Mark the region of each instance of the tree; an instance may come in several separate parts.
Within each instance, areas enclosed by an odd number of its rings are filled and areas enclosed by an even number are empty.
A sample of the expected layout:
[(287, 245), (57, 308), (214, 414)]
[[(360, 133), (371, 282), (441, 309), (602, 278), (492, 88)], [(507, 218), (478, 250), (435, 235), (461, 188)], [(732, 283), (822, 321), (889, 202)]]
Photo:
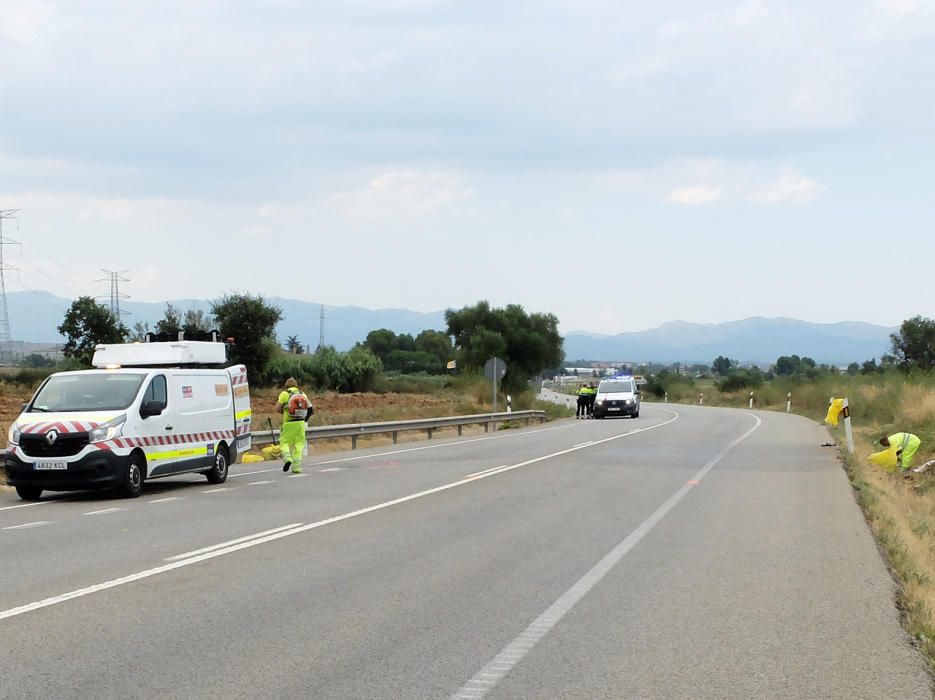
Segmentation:
[(104, 343), (121, 343), (128, 334), (128, 330), (115, 318), (107, 307), (97, 302), (91, 297), (83, 296), (75, 300), (67, 312), (61, 325), (56, 330), (67, 339), (64, 348), (64, 356), (75, 359), (85, 366), (90, 366), (96, 345)]
[(386, 357), (392, 352), (399, 349), (399, 341), (397, 335), (391, 330), (384, 328), (370, 331), (362, 345), (367, 348), (377, 357), (385, 362)]
[(208, 314), (201, 310), (192, 308), (186, 311), (182, 325), (182, 329), (186, 336), (208, 333), (212, 330), (213, 321)]
[(935, 368), (935, 320), (917, 315), (902, 322), (899, 333), (890, 335), (893, 356), (898, 367), (907, 373), (913, 370), (919, 370), (927, 372)]
[(137, 321), (134, 325), (128, 336), (128, 340), (131, 342), (144, 342), (147, 336), (151, 331), (149, 323)]
[(868, 375), (877, 373), (878, 369), (877, 363), (875, 358), (872, 358), (863, 362), (861, 366), (861, 374)]
[(488, 302), (482, 301), (475, 305), (457, 310), (446, 310), (447, 334), (454, 337), (460, 366), (466, 369), (480, 369), (492, 356), (498, 356), (507, 363), (507, 373), (503, 380), (504, 390), (516, 391), (524, 387), (527, 381), (545, 369), (559, 365), (564, 360), (563, 339), (558, 332), (558, 318), (552, 314), (526, 313), (521, 305), (512, 304), (501, 309), (491, 308)]
[(280, 308), (266, 303), (262, 296), (255, 296), (239, 293), (231, 293), (213, 301), (211, 311), (217, 322), (223, 337), (234, 339), (234, 345), (230, 348), (229, 358), (232, 362), (246, 365), (249, 371), (261, 377), (278, 347), (275, 337), (276, 324), (281, 320), (282, 312)]
[(724, 356), (718, 356), (714, 361), (712, 365), (712, 371), (719, 376), (725, 376), (729, 374), (732, 368), (736, 366), (737, 362)]
[(422, 330), (415, 339), (415, 351), (430, 353), (435, 356), (443, 366), (454, 357), (454, 348), (450, 336), (441, 331), (429, 330)]
[(855, 376), (859, 374), (860, 370), (860, 365), (856, 362), (852, 362), (847, 367), (846, 371), (849, 376)]
[(177, 339), (179, 334), (182, 330), (182, 319), (180, 311), (170, 303), (167, 303), (163, 318), (156, 322), (155, 331), (157, 335), (164, 336), (173, 340)]
[(288, 336), (286, 344), (287, 351), (293, 354), (300, 354), (303, 347), (298, 337), (299, 336)]
[(43, 368), (52, 367), (56, 364), (53, 360), (37, 353), (33, 353), (26, 356), (23, 361), (23, 366), (29, 368)]

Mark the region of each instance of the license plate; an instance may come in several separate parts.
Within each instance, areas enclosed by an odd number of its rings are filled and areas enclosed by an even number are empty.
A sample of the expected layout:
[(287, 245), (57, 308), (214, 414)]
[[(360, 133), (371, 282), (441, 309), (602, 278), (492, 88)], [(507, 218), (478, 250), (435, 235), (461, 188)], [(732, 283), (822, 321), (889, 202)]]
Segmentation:
[(619, 411), (622, 409), (619, 407), (610, 407), (606, 410), (611, 411)]
[(38, 461), (34, 463), (34, 470), (68, 470), (68, 463), (64, 461)]

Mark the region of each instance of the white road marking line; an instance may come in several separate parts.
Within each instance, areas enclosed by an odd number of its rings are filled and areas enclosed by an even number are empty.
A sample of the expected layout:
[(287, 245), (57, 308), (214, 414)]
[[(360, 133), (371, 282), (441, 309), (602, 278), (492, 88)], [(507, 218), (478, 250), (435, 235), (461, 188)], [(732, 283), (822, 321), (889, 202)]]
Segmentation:
[(481, 471), (470, 474), (463, 478), (471, 478), (484, 475), (488, 473), (496, 471), (504, 468), (509, 465), (502, 465), (500, 466)]
[(127, 510), (126, 508), (120, 507), (109, 508), (83, 513), (83, 515), (94, 515), (107, 514), (119, 512)]
[(247, 476), (260, 474), (272, 472), (281, 470), (281, 466), (279, 469), (268, 469), (256, 471), (234, 474), (229, 474), (230, 478)]
[(158, 499), (151, 500), (147, 502), (151, 504), (161, 503), (165, 503), (174, 501), (181, 500), (181, 497), (175, 496), (167, 497)]
[(178, 561), (233, 545), (248, 541), (260, 537), (290, 529), (300, 526), (302, 523), (294, 523), (288, 525), (245, 536), (224, 542), (170, 557), (166, 558), (165, 561)]
[(321, 468), (320, 473), (327, 473), (343, 471), (344, 469), (345, 468), (338, 467), (334, 467), (332, 468), (322, 469)]
[[(455, 488), (510, 470), (517, 469), (577, 451), (574, 447), (515, 464), (493, 474), (461, 480), (323, 520), (264, 536), (258, 536), (243, 542), (132, 574), (6, 610), (0, 612), (0, 621), (120, 586), (263, 544), (323, 527)], [(678, 420), (679, 414), (667, 410), (673, 417), (668, 421), (608, 438), (599, 442), (606, 442), (662, 427)]]
[(260, 480), (262, 481), (249, 482), (248, 485), (264, 485), (276, 483), (274, 481), (270, 480)]
[(1, 528), (4, 530), (17, 530), (26, 529), (43, 526), (43, 525), (52, 524), (52, 521), (37, 521), (28, 523), (12, 526)]
[[(482, 698), (499, 683), (558, 623), (569, 612), (677, 505), (692, 488), (692, 484), (686, 483), (591, 569), (473, 677), (450, 698)], [(754, 426), (732, 442), (708, 462), (692, 477), (692, 481), (698, 482), (732, 450), (759, 428), (763, 421), (757, 416), (747, 413), (756, 420)], [(483, 689), (477, 688), (478, 685), (485, 685)]]
[(589, 441), (573, 446), (577, 448), (578, 448), (587, 446), (595, 443), (593, 442), (595, 441)]
[(55, 501), (42, 501), (40, 502), (35, 502), (20, 504), (15, 505), (11, 506), (0, 507), (0, 511), (10, 510), (36, 506), (47, 505)]
[(206, 494), (217, 493), (232, 490), (228, 487), (219, 487), (221, 488), (209, 489), (202, 491), (202, 493)]
[(292, 473), (294, 474), (290, 474), (287, 478), (303, 478), (308, 476), (308, 474), (306, 473)]

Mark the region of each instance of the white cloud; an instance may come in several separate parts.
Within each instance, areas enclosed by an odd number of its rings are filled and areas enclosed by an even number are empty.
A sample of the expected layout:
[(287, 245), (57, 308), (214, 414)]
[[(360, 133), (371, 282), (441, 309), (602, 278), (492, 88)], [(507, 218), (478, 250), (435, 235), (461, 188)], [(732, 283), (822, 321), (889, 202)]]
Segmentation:
[(684, 187), (672, 191), (668, 197), (668, 201), (680, 204), (707, 204), (721, 199), (722, 190), (718, 188), (701, 185), (696, 186)]
[(34, 41), (40, 36), (42, 28), (47, 26), (54, 15), (54, 9), (50, 4), (41, 0), (0, 0), (0, 39), (6, 39), (13, 42), (22, 44)]
[(885, 13), (900, 19), (917, 13), (922, 9), (923, 5), (922, 0), (878, 0), (875, 6)]
[(468, 197), (471, 193), (460, 174), (446, 171), (422, 171), (407, 169), (397, 169), (388, 171), (372, 178), (363, 190), (339, 193), (331, 196), (328, 201), (330, 206), (347, 218), (357, 220), (390, 219), (415, 219), (433, 214), (453, 203)]
[(774, 183), (753, 192), (748, 199), (752, 201), (771, 204), (809, 201), (820, 195), (825, 188), (814, 180), (793, 171), (787, 171)]

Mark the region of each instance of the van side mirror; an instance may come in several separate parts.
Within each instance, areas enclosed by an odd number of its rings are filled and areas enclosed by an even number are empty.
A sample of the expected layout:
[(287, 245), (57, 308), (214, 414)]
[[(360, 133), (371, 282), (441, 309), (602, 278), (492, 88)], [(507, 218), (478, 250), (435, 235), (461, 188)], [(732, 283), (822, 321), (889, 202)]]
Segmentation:
[(166, 407), (164, 402), (153, 400), (142, 403), (140, 410), (140, 414), (143, 419), (154, 416), (158, 416), (164, 411)]

